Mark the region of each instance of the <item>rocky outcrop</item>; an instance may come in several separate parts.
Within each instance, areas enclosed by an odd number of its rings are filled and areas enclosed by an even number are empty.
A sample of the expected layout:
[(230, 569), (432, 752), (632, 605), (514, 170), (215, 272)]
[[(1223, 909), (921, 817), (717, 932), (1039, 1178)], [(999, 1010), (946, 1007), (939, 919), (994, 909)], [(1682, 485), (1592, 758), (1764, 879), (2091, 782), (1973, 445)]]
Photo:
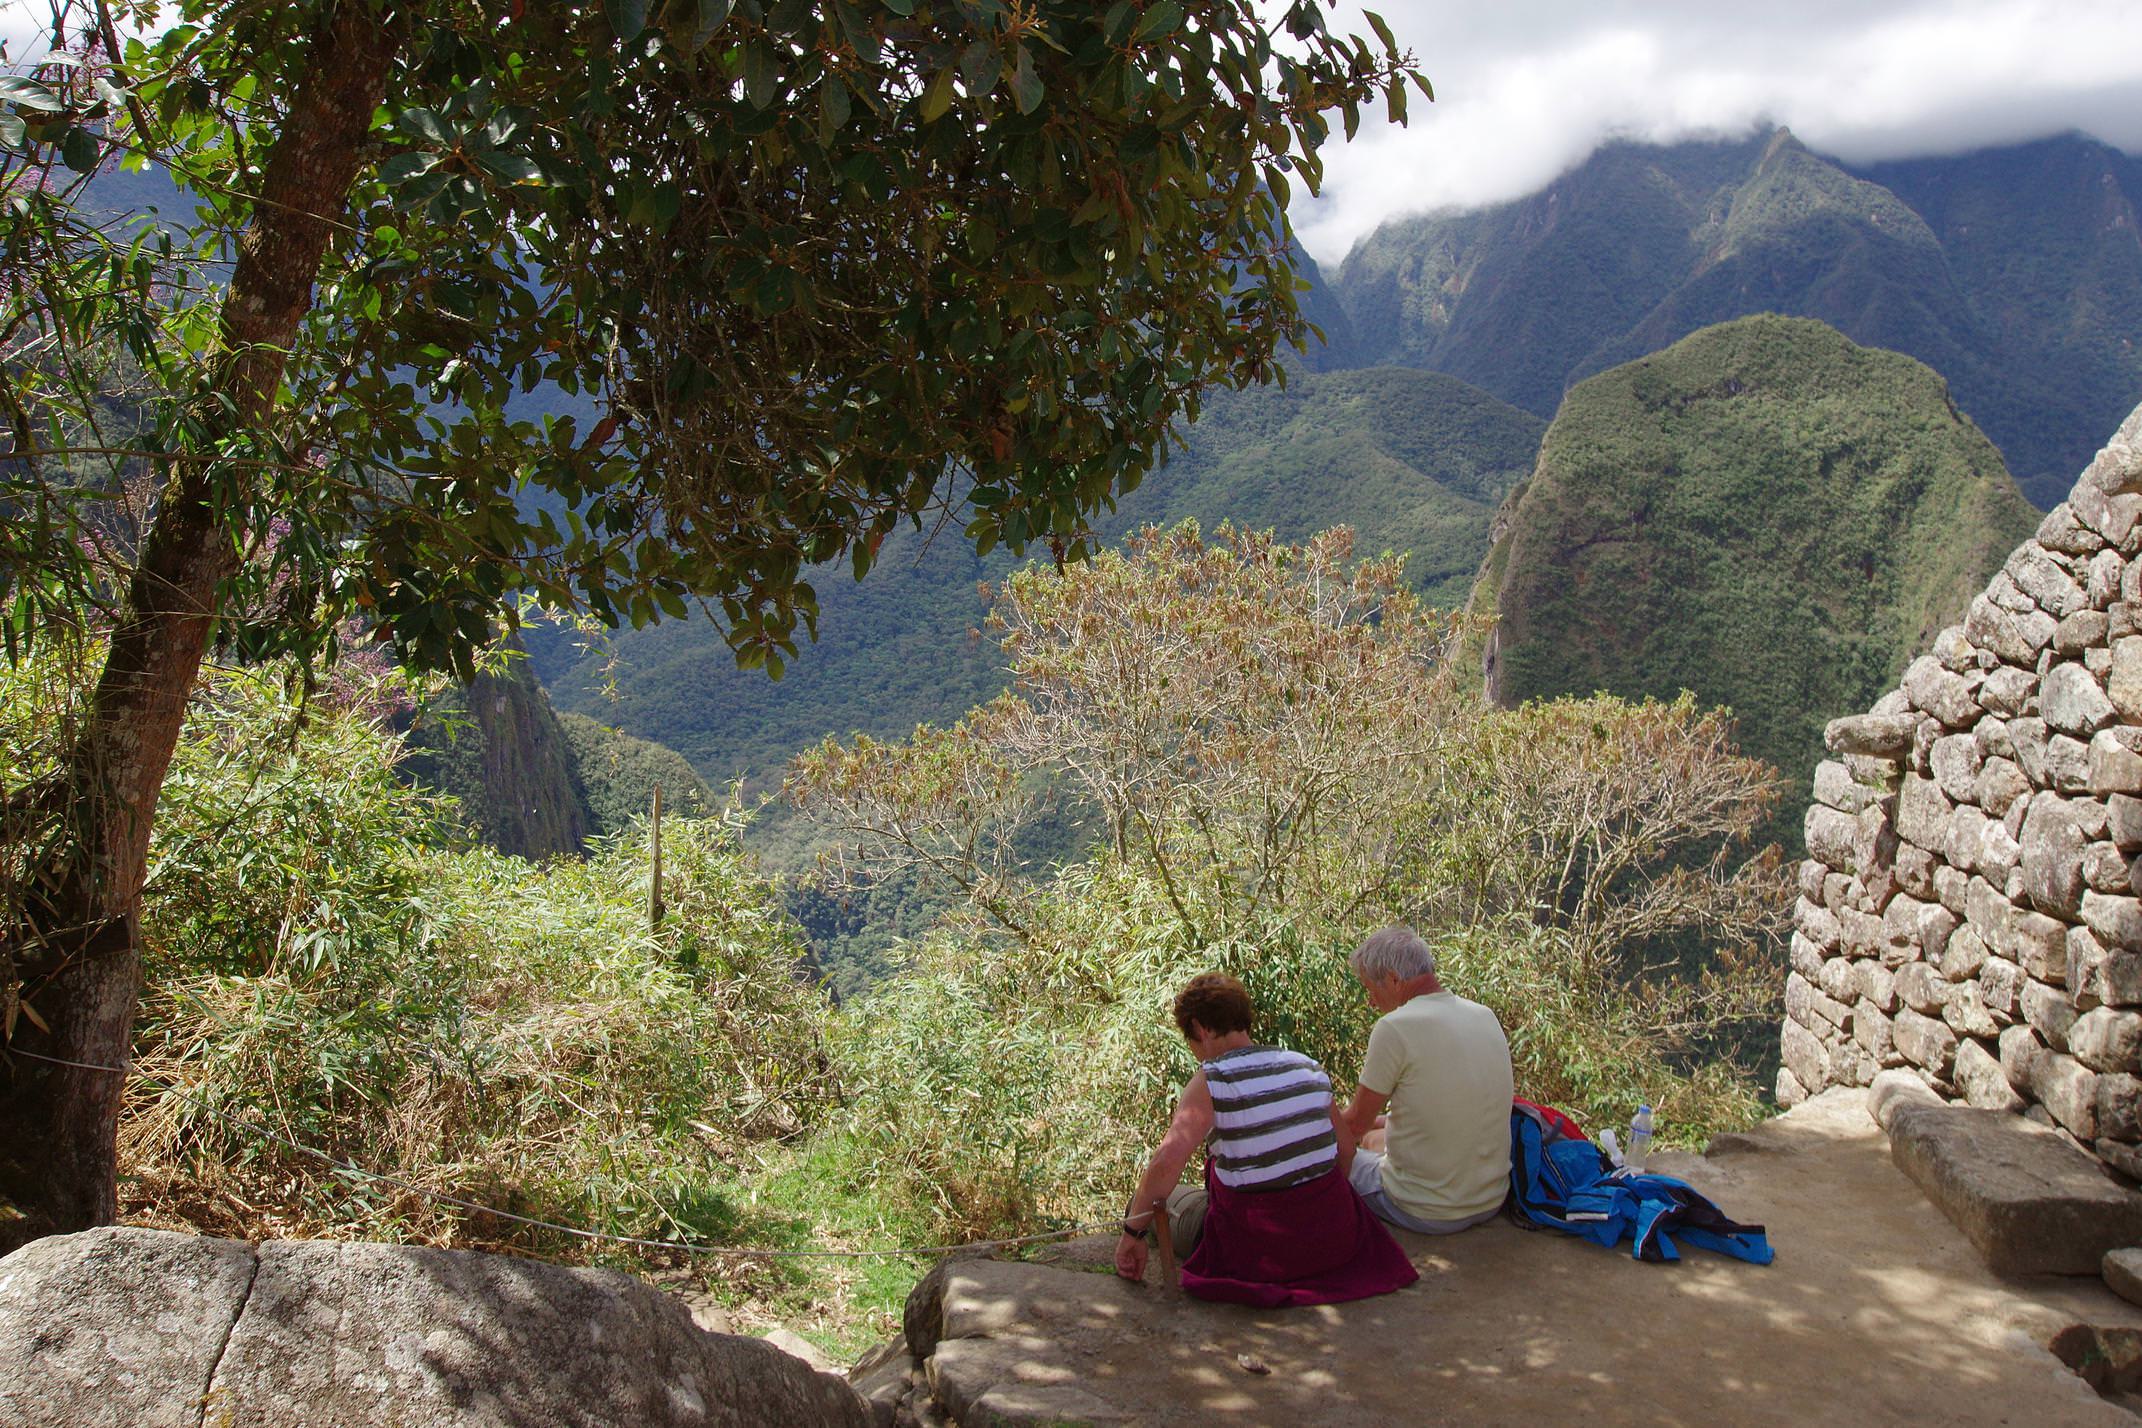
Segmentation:
[(469, 1425), (660, 1425), (664, 1428), (814, 1428), (871, 1423), (869, 1411), (848, 1384), (757, 1340), (702, 1332), (683, 1304), (626, 1275), (474, 1253), (382, 1244), (272, 1241), (257, 1245), (135, 1229), (104, 1229), (36, 1241), (0, 1261), (0, 1428), (199, 1428), (278, 1428), (299, 1423), (355, 1428), (464, 1428)]
[(2142, 409), (2138, 409), (1992, 583), (1868, 713), (1831, 722), (1805, 825), (1809, 859), (1801, 866), (1777, 1096), (1788, 1107), (1831, 1085), (1869, 1086), (1883, 1070), (1904, 1070), (1946, 1101), (2023, 1114), (2057, 1129), (2125, 1175), (2142, 1178), (2142, 853)]

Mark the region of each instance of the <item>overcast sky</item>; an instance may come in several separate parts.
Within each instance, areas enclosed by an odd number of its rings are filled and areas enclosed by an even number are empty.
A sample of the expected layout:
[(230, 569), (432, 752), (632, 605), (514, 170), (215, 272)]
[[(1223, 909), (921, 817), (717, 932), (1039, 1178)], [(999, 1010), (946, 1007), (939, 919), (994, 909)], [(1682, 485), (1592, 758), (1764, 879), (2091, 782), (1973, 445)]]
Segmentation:
[[(2132, 153), (2142, 153), (2142, 0), (1578, 0), (1387, 0), (1378, 10), (1417, 58), (1437, 91), (1434, 105), (1411, 103), (1409, 128), (1365, 124), (1354, 143), (1328, 148), (1325, 200), (1312, 206), (1296, 199), (1294, 217), (1304, 244), (1320, 262), (1333, 263), (1377, 224), (1405, 213), (1494, 202), (1533, 192), (1616, 134), (1661, 141), (1745, 133), (1760, 122), (1783, 123), (1811, 147), (1855, 162), (1956, 152), (2081, 129)], [(1357, 8), (1339, 12), (1362, 34)]]
[[(1295, 220), (1304, 244), (1320, 262), (1336, 263), (1355, 241), (1389, 218), (1438, 207), (1480, 205), (1529, 194), (1584, 158), (1602, 139), (1619, 134), (1660, 141), (1743, 134), (1761, 122), (1782, 122), (1814, 148), (1853, 161), (1950, 153), (2080, 129), (2133, 153), (2142, 153), (2142, 0), (1501, 0), (1384, 0), (1379, 11), (1420, 61), (1438, 93), (1435, 104), (1412, 103), (1410, 128), (1367, 122), (1354, 143), (1329, 147), (1324, 202), (1311, 204), (1297, 190)], [(40, 0), (0, 0), (0, 35), (18, 42), (48, 8)], [(1365, 34), (1357, 7), (1343, 6), (1338, 23)]]

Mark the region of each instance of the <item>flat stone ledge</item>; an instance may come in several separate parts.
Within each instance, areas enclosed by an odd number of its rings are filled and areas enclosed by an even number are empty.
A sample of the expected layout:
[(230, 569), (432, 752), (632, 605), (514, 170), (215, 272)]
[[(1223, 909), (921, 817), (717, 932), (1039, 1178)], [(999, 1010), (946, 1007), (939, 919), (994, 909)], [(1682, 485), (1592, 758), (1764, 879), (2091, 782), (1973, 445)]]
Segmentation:
[(2095, 1160), (2054, 1134), (2008, 1113), (1953, 1106), (1908, 1103), (1897, 1105), (1888, 1125), (1893, 1161), (1960, 1230), (1992, 1270), (2000, 1273), (2100, 1275), (2106, 1252), (2142, 1242), (2142, 1197), (2113, 1184)]

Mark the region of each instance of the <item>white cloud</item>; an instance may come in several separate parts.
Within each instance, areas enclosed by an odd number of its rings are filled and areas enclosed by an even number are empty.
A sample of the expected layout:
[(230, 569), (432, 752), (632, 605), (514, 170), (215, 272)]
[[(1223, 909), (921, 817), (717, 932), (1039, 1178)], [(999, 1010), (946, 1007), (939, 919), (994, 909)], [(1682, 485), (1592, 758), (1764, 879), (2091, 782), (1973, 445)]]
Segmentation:
[[(1436, 86), (1435, 104), (1412, 103), (1410, 128), (1365, 124), (1355, 143), (1328, 147), (1323, 201), (1296, 201), (1295, 224), (1318, 260), (1332, 264), (1377, 224), (1408, 213), (1497, 202), (1535, 191), (1615, 135), (1660, 142), (1745, 134), (1760, 124), (1783, 123), (1813, 147), (1853, 162), (1957, 152), (2079, 129), (2133, 153), (2142, 153), (2142, 5), (2132, 0), (1813, 0), (1761, 7), (1690, 0), (1516, 0), (1486, 5), (1445, 0), (1393, 0), (1381, 11)], [(1355, 11), (1337, 18), (1366, 34)]]

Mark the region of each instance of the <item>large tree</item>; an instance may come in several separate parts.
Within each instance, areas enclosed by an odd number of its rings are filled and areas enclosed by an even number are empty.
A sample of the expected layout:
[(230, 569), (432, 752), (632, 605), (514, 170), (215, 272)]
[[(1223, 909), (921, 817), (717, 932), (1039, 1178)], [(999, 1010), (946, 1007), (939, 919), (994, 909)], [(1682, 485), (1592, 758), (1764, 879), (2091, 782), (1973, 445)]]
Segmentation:
[[(859, 577), (897, 522), (954, 521), (972, 541), (1084, 554), (1086, 515), (1148, 471), (1207, 386), (1273, 379), (1281, 345), (1302, 340), (1285, 206), (1292, 180), (1316, 184), (1318, 145), (1379, 96), (1400, 119), (1412, 71), (1379, 19), (1375, 43), (1327, 31), (1320, 0), (1270, 7), (1230, 0), (612, 0), (598, 7), (501, 0), (117, 3), (53, 0), (51, 54), (0, 83), (0, 599), (8, 645), (74, 639), (96, 662), (59, 772), (36, 787), (7, 787), (0, 1009), (18, 1058), (0, 1080), (0, 1194), (25, 1214), (4, 1237), (97, 1224), (114, 1214), (114, 1131), (124, 1062), (140, 976), (137, 908), (159, 788), (205, 651), (326, 658), (355, 629), (419, 664), (460, 669), (518, 600), (635, 623), (709, 609), (743, 662), (777, 671), (815, 615), (810, 569), (840, 559)], [(129, 231), (95, 208), (113, 156), (168, 170), (198, 204), (192, 217)]]

